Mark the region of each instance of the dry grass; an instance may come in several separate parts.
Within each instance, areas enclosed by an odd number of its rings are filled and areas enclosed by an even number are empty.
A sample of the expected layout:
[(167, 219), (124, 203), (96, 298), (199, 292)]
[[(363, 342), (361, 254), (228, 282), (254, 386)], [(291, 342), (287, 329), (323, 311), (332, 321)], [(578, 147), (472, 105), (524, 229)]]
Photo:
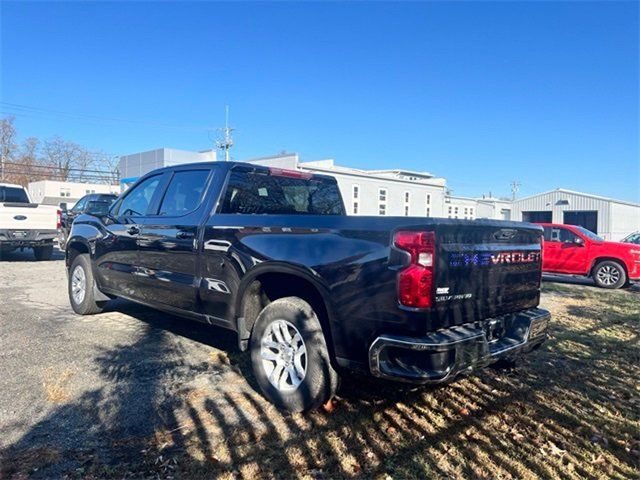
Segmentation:
[(49, 402), (59, 404), (66, 402), (70, 399), (70, 395), (67, 389), (67, 385), (73, 373), (70, 369), (65, 369), (61, 374), (54, 374), (51, 368), (47, 373), (48, 378), (43, 382), (43, 386), (46, 397)]
[[(551, 338), (543, 349), (528, 356), (517, 370), (511, 372), (488, 370), (443, 388), (406, 390), (354, 378), (348, 379), (332, 413), (321, 411), (305, 415), (284, 416), (251, 391), (230, 391), (208, 396), (197, 394), (188, 396), (184, 429), (162, 437), (163, 448), (150, 448), (147, 466), (153, 468), (153, 457), (164, 453), (175, 461), (167, 475), (177, 473), (187, 477), (252, 478), (426, 478), (430, 477), (536, 479), (541, 477), (588, 478), (631, 478), (639, 476), (640, 434), (640, 358), (639, 347), (640, 295), (625, 291), (611, 292), (576, 286), (546, 285), (543, 304), (554, 313)], [(172, 442), (183, 446), (170, 454)]]

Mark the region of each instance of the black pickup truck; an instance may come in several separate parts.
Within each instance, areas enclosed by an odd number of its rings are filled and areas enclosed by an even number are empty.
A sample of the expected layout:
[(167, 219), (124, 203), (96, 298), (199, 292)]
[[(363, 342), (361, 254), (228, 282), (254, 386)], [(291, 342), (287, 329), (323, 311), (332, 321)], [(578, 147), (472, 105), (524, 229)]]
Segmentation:
[(148, 173), (116, 200), (107, 216), (80, 215), (74, 222), (66, 248), (70, 303), (78, 314), (97, 314), (111, 297), (121, 297), (181, 316), (236, 331), (240, 348), (250, 352), (254, 374), (264, 394), (279, 407), (296, 412), (319, 406), (335, 393), (341, 370), (354, 370), (382, 378), (422, 384), (446, 382), (461, 374), (503, 359), (511, 360), (545, 341), (550, 314), (539, 308), (542, 228), (531, 224), (488, 220), (465, 221), (436, 218), (347, 216), (335, 178), (234, 162), (214, 162), (169, 167)]

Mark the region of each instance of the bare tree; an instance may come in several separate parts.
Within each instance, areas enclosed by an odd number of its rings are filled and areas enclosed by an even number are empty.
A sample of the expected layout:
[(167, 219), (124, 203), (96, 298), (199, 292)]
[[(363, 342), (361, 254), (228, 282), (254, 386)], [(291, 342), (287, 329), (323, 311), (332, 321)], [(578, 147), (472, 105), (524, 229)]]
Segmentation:
[(73, 176), (77, 176), (80, 181), (84, 180), (86, 170), (91, 166), (91, 155), (81, 146), (73, 142), (65, 140), (57, 136), (45, 141), (43, 151), (43, 160), (44, 164), (55, 169), (54, 173), (56, 180), (66, 181), (71, 180), (72, 172), (79, 171), (79, 174), (73, 174)]
[(40, 166), (39, 150), (40, 144), (38, 139), (33, 137), (28, 137), (22, 144), (15, 154), (10, 168), (7, 177), (12, 183), (16, 183), (26, 187), (30, 181), (45, 180), (48, 176), (48, 171)]
[(49, 179), (65, 181), (112, 183), (118, 183), (117, 157), (99, 152), (92, 152), (80, 145), (57, 136), (43, 142), (36, 138), (27, 138), (20, 146), (17, 142), (17, 136), (13, 117), (8, 117), (0, 120), (0, 179), (5, 179), (15, 183), (19, 183), (26, 186), (30, 182)]
[(11, 116), (0, 120), (0, 180), (5, 179), (6, 162), (11, 162), (14, 157), (17, 146), (16, 141), (16, 130), (14, 124), (14, 117)]

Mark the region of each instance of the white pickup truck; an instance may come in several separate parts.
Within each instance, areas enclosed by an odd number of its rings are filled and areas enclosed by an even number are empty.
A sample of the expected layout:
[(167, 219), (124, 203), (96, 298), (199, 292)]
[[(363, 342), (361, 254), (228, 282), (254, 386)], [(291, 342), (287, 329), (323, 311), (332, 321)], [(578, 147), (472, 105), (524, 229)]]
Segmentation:
[(8, 253), (17, 249), (32, 248), (37, 260), (47, 260), (51, 258), (53, 251), (53, 241), (57, 237), (61, 219), (61, 212), (56, 206), (39, 205), (31, 202), (27, 191), (19, 185), (0, 183), (0, 260)]

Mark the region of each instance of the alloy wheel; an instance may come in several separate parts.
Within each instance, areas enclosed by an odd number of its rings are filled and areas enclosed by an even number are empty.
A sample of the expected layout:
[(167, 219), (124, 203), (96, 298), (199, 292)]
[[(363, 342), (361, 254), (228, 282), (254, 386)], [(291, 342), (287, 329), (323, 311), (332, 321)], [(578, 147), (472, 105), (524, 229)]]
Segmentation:
[(603, 284), (608, 286), (616, 284), (620, 279), (620, 273), (619, 269), (613, 266), (609, 265), (605, 265), (598, 270), (597, 275), (598, 280)]
[(71, 281), (71, 285), (72, 295), (74, 301), (78, 306), (82, 303), (85, 297), (86, 293), (86, 275), (84, 269), (81, 265), (77, 265), (72, 273)]
[(305, 378), (307, 365), (307, 355), (305, 343), (300, 333), (294, 325), (287, 321), (281, 319), (270, 322), (261, 339), (261, 347), (260, 354), (264, 371), (271, 385), (281, 391), (295, 391)]

